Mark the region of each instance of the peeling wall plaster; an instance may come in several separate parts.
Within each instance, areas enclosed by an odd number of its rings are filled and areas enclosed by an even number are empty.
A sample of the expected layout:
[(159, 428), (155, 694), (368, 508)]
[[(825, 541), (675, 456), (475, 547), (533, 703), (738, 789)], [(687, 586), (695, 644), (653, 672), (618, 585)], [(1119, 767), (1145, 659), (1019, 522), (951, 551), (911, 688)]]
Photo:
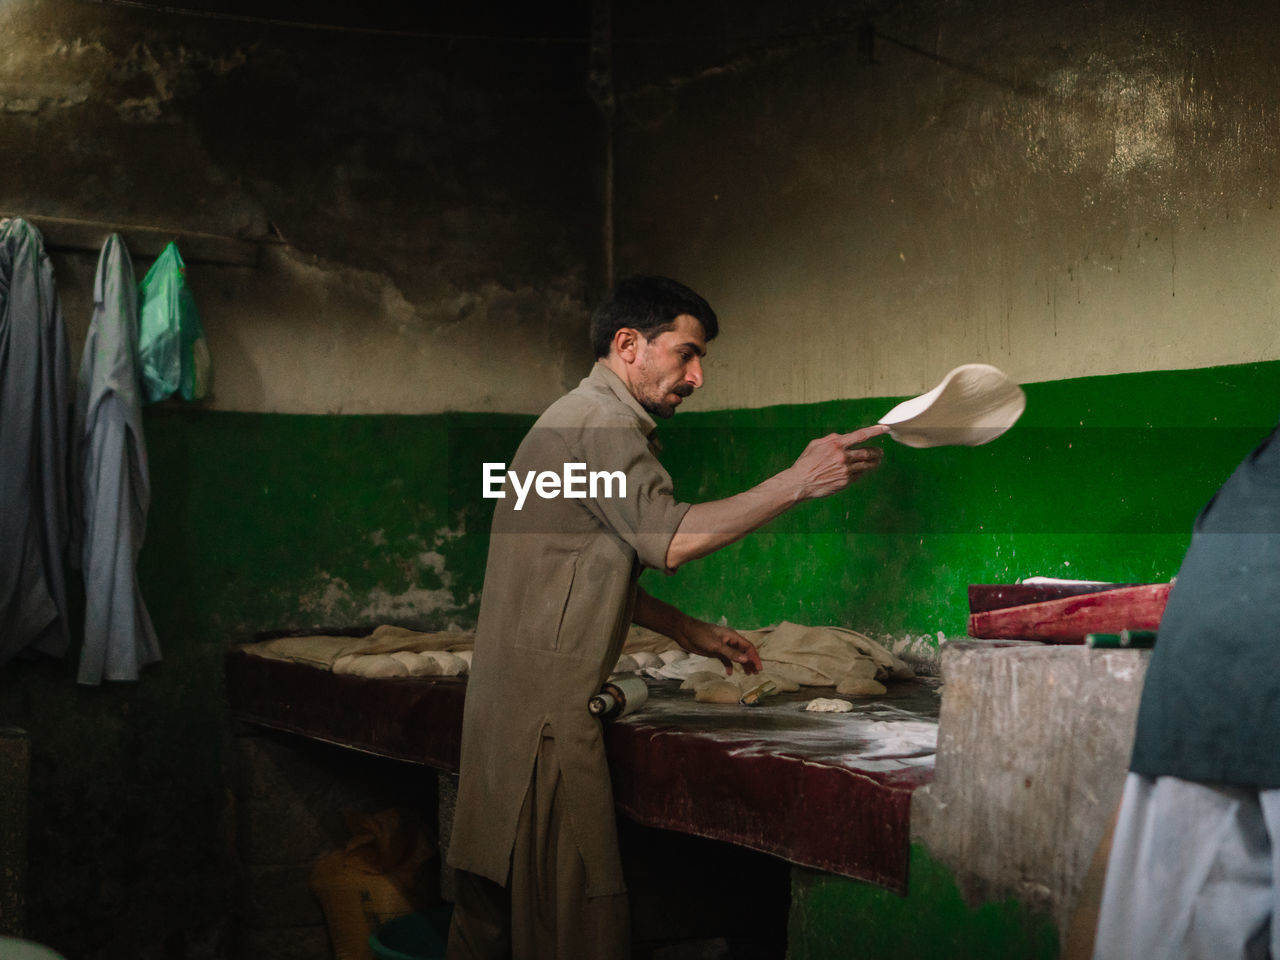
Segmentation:
[[(373, 625), (387, 623), (419, 626), (434, 624), (440, 627), (471, 625), (478, 596), (473, 591), (459, 595), (460, 587), (446, 567), (446, 558), (433, 548), (396, 561), (404, 579), (396, 583), (354, 588), (347, 579), (324, 570), (317, 570), (313, 583), (296, 597), (297, 622), (320, 628), (333, 625)], [(445, 529), (436, 532), (432, 539), (436, 544), (462, 536), (461, 529)], [(374, 531), (365, 537), (371, 546), (385, 553), (385, 537), (382, 531)]]

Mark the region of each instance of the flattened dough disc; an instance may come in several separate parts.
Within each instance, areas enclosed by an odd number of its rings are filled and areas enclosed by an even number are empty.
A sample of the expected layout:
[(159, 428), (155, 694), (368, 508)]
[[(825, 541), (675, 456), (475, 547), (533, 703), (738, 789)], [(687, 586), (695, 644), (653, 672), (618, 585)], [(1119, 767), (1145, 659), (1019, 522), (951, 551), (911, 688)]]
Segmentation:
[(895, 440), (909, 446), (921, 448), (945, 445), (981, 445), (995, 439), (1005, 432), (1018, 420), (1025, 408), (1026, 401), (1024, 391), (996, 367), (985, 364), (965, 364), (950, 371), (936, 388), (922, 395), (899, 404), (878, 421), (891, 427), (890, 434)]

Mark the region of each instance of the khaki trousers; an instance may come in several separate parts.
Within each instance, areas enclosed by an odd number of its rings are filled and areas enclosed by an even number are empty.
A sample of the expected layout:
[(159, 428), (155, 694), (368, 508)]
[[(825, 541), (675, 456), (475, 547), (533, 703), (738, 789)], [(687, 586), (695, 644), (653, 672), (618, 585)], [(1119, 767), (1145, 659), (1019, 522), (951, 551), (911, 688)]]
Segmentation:
[(563, 803), (557, 803), (561, 779), (554, 738), (546, 734), (541, 741), (533, 777), (521, 810), (513, 852), (509, 888), (462, 870), (457, 871), (457, 898), (449, 935), (447, 960), (624, 960), (630, 956), (629, 908), (626, 894), (587, 898), (585, 866), (567, 823)]

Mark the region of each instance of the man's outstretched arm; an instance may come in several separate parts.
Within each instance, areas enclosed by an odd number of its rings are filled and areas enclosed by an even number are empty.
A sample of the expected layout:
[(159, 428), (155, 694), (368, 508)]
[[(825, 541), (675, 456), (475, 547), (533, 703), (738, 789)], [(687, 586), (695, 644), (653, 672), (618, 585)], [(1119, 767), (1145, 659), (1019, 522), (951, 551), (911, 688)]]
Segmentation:
[(876, 447), (863, 447), (858, 445), (889, 431), (889, 427), (877, 424), (846, 434), (833, 434), (811, 441), (793, 465), (754, 487), (728, 498), (694, 505), (687, 511), (669, 545), (666, 556), (668, 569), (674, 570), (684, 563), (707, 555), (737, 540), (773, 519), (803, 500), (824, 497), (844, 489), (862, 474), (875, 469), (883, 459), (883, 451)]

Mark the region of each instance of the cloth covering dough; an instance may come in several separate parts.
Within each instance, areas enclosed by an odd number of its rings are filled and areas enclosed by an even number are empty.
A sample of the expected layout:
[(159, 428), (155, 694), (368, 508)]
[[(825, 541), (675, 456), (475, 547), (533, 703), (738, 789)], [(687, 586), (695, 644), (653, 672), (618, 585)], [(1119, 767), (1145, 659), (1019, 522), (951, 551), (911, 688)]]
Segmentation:
[[(854, 670), (877, 680), (912, 678), (915, 674), (907, 664), (882, 645), (855, 631), (834, 626), (808, 626), (785, 621), (775, 626), (739, 632), (757, 646), (762, 662), (762, 674), (774, 680), (780, 690), (791, 690), (800, 686), (834, 686)], [(720, 679), (727, 675), (723, 666), (717, 659), (693, 655), (663, 663), (660, 654), (676, 647), (674, 641), (644, 628), (632, 627), (619, 665), (657, 679), (689, 680), (699, 674), (709, 673)], [(637, 652), (658, 653), (660, 664), (647, 668), (635, 667), (633, 649)], [(744, 683), (758, 682), (758, 676), (749, 677), (739, 667), (727, 679)], [(683, 688), (689, 690), (699, 683), (692, 684)]]
[(241, 645), (239, 649), (261, 657), (295, 662), (338, 673), (387, 677), (410, 676), (459, 676), (468, 673), (474, 640), (474, 631), (421, 632), (383, 624), (364, 637), (315, 636), (279, 638)]
[[(456, 630), (426, 633), (384, 624), (364, 637), (313, 636), (280, 638), (241, 645), (242, 650), (260, 656), (297, 662), (339, 673), (352, 673), (365, 676), (458, 676), (468, 674), (475, 632)], [(749, 676), (739, 666), (728, 678), (737, 685), (753, 685), (768, 677), (783, 691), (803, 686), (834, 686), (854, 671), (875, 680), (904, 679), (915, 676), (910, 667), (886, 648), (856, 631), (833, 626), (808, 626), (785, 621), (775, 626), (740, 632), (757, 646), (762, 660), (762, 674)], [(699, 680), (726, 679), (725, 667), (714, 658), (686, 654), (669, 638), (641, 627), (633, 627), (614, 672), (639, 673), (657, 679), (685, 680), (706, 672)]]
[(912, 447), (923, 448), (945, 445), (981, 445), (996, 439), (1014, 425), (1025, 409), (1026, 400), (1024, 391), (996, 367), (985, 364), (966, 364), (951, 370), (934, 390), (896, 405), (879, 422), (890, 427), (890, 435), (899, 442)]

